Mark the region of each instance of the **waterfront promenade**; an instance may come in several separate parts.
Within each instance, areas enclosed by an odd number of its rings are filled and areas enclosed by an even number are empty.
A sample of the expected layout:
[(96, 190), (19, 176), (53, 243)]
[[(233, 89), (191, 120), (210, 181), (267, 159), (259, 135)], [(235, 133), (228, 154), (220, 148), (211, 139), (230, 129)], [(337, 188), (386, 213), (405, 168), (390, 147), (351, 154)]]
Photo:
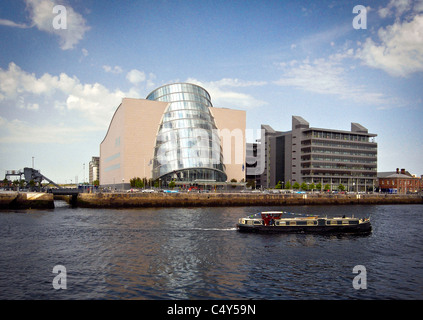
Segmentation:
[[(149, 207), (193, 207), (222, 206), (226, 207), (235, 206), (274, 206), (297, 205), (339, 205), (364, 204), (368, 205), (377, 204), (423, 204), (423, 196), (419, 194), (400, 195), (386, 194), (339, 194), (315, 193), (299, 194), (247, 193), (169, 193), (159, 192), (157, 193), (80, 193), (72, 204), (77, 207), (94, 208), (126, 208)], [(0, 209), (25, 209), (29, 208), (36, 209), (54, 208), (54, 195), (47, 193), (0, 192)], [(60, 199), (67, 199), (65, 195)]]

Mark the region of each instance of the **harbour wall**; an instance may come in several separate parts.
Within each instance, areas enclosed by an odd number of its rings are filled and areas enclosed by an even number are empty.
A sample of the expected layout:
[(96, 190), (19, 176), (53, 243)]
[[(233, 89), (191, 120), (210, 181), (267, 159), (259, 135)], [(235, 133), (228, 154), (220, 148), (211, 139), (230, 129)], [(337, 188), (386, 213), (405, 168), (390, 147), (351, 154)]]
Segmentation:
[(54, 209), (54, 199), (65, 200), (73, 206), (89, 208), (131, 208), (154, 207), (203, 207), (212, 206), (216, 207), (243, 206), (283, 206), (306, 205), (350, 205), (354, 204), (361, 205), (392, 204), (423, 204), (423, 195), (351, 194), (273, 194), (251, 193), (92, 193), (82, 193), (72, 200), (72, 196), (54, 196), (50, 193), (20, 192), (0, 192), (0, 209)]
[(299, 205), (329, 205), (374, 204), (423, 204), (423, 197), (420, 195), (396, 195), (362, 194), (265, 194), (243, 193), (137, 193), (104, 193), (90, 194), (84, 193), (77, 196), (76, 206), (80, 207), (99, 208), (161, 207), (184, 207), (231, 206), (276, 206)]
[(26, 192), (0, 192), (0, 209), (7, 209), (11, 210), (18, 209), (54, 209), (54, 199), (53, 194), (48, 193)]

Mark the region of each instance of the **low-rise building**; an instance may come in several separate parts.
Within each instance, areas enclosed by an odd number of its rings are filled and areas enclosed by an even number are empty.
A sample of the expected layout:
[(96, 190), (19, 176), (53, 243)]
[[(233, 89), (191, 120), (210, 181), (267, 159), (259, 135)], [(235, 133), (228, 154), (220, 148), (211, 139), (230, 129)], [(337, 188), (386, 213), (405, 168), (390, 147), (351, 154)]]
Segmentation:
[(380, 192), (392, 193), (401, 194), (414, 193), (421, 192), (423, 187), (423, 176), (419, 178), (411, 174), (404, 169), (397, 168), (396, 171), (388, 172), (378, 172), (378, 184)]

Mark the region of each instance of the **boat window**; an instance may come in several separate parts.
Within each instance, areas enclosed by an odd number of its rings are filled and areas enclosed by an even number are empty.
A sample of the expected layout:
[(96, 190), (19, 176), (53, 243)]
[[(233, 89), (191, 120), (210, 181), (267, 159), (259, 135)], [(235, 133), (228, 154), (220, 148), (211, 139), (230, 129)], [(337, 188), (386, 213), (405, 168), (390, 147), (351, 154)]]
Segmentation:
[(337, 223), (339, 225), (341, 225), (342, 224), (342, 220), (338, 220)]
[(360, 223), (356, 220), (351, 220), (353, 221), (349, 221), (350, 226), (351, 225), (356, 225)]
[(261, 221), (254, 221), (254, 225), (261, 225), (262, 224)]
[(307, 221), (297, 221), (296, 224), (299, 225), (307, 225)]

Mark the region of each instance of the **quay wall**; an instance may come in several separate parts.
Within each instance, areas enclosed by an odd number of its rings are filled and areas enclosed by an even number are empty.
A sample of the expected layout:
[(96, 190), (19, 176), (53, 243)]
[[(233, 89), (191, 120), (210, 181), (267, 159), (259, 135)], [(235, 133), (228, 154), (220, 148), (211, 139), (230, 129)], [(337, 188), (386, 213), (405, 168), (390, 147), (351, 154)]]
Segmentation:
[(119, 208), (142, 207), (193, 207), (216, 206), (276, 206), (299, 205), (328, 205), (373, 204), (423, 204), (423, 197), (420, 195), (396, 195), (362, 194), (358, 195), (354, 194), (350, 195), (344, 194), (265, 194), (243, 193), (98, 193), (92, 194), (84, 193), (78, 195), (77, 200), (75, 205), (79, 207), (100, 208)]
[(46, 193), (28, 192), (0, 192), (0, 209), (48, 209), (54, 209), (54, 201), (53, 194)]
[[(240, 193), (92, 193), (80, 193), (73, 202), (70, 196), (63, 196), (60, 200), (65, 200), (73, 206), (91, 208), (131, 208), (154, 207), (170, 207), (241, 206), (282, 206), (305, 205), (348, 205), (355, 204), (359, 205), (386, 204), (423, 204), (423, 195), (415, 195), (355, 194), (282, 194)], [(60, 198), (50, 193), (20, 192), (0, 192), (0, 209), (6, 210), (21, 209), (54, 209), (54, 200)]]

